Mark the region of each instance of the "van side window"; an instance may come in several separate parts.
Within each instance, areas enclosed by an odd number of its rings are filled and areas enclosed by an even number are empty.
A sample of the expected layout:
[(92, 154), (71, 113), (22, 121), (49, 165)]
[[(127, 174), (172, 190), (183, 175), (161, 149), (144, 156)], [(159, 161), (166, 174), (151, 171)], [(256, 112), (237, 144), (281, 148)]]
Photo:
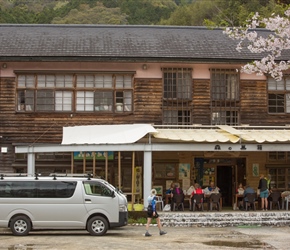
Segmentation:
[(60, 181), (4, 181), (0, 181), (0, 197), (17, 198), (68, 198), (73, 196), (76, 186), (77, 182), (71, 181), (72, 182)]
[(101, 183), (97, 182), (84, 182), (84, 188), (87, 195), (102, 196), (112, 197), (111, 196), (112, 191), (107, 187)]

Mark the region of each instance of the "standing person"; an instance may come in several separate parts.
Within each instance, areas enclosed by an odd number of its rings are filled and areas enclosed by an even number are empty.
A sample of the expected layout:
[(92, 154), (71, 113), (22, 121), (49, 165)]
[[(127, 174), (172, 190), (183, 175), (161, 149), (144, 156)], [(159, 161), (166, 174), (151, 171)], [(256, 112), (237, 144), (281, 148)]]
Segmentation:
[(146, 231), (145, 236), (152, 236), (149, 232), (149, 226), (152, 220), (152, 218), (155, 218), (157, 223), (157, 225), (159, 229), (159, 233), (160, 235), (164, 235), (168, 232), (162, 231), (162, 228), (159, 216), (156, 209), (156, 196), (157, 192), (156, 189), (152, 189), (151, 192), (151, 193), (148, 197), (148, 203), (147, 214), (147, 218)]
[(267, 212), (268, 202), (268, 198), (267, 200), (269, 193), (268, 188), (268, 184), (266, 179), (265, 178), (263, 174), (262, 175), (261, 173), (260, 178), (258, 189), (260, 189), (261, 206), (263, 211), (266, 210)]

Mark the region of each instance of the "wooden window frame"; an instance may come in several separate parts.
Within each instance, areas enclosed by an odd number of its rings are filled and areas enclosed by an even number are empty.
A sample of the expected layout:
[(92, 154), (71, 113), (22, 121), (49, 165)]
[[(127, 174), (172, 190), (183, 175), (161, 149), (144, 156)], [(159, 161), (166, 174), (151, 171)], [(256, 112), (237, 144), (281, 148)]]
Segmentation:
[(268, 102), (267, 100), (268, 108), (268, 113), (271, 114), (290, 114), (290, 75), (284, 75), (281, 81), (275, 81), (272, 77), (268, 77), (267, 80)]
[(210, 68), (210, 80), (211, 102), (211, 112), (210, 117), (211, 125), (229, 125), (231, 126), (240, 125), (240, 85), (240, 77), (239, 72), (235, 69), (228, 69)]
[[(106, 72), (96, 73), (84, 73), (80, 72), (76, 73), (56, 73), (40, 72), (36, 73), (30, 72), (14, 72), (17, 74), (16, 107), (16, 112), (36, 112), (41, 113), (50, 112), (75, 112), (80, 113), (87, 112), (100, 113), (104, 112), (111, 113), (129, 113), (133, 112), (133, 72), (126, 72), (110, 73)], [(99, 105), (98, 98), (100, 93), (111, 93), (110, 100), (105, 100), (110, 103)], [(47, 92), (51, 93), (51, 98), (40, 98)]]
[(162, 120), (162, 124), (167, 125), (192, 125), (192, 92), (193, 88), (192, 83), (192, 68), (162, 68), (163, 76), (163, 87)]

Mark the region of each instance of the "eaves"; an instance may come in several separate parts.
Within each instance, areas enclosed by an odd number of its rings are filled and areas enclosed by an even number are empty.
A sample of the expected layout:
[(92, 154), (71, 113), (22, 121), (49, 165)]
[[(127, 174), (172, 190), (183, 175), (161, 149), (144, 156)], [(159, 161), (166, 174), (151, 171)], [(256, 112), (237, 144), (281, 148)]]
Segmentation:
[(160, 62), (164, 63), (168, 62), (170, 63), (174, 62), (179, 63), (239, 63), (243, 64), (256, 59), (244, 59), (222, 58), (202, 58), (168, 57), (110, 57), (88, 57), (86, 56), (82, 57), (76, 56), (78, 57), (53, 57), (43, 56), (45, 57), (40, 56), (36, 57), (22, 56), (4, 56), (0, 57), (0, 62), (78, 62), (76, 61), (85, 62), (134, 62), (134, 63), (138, 62), (142, 63), (145, 62), (160, 63)]

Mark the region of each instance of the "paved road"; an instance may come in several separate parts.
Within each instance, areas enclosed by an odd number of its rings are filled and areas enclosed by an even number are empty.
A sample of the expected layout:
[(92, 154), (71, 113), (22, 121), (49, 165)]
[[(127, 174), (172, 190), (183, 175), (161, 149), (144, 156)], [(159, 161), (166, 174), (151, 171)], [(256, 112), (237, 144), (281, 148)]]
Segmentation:
[(44, 249), (55, 250), (75, 250), (80, 249), (84, 250), (99, 249), (136, 249), (140, 250), (145, 249), (210, 249), (274, 249), (285, 250), (290, 248), (290, 227), (247, 227), (207, 228), (193, 227), (187, 228), (181, 227), (175, 228), (171, 227), (163, 229), (169, 233), (167, 235), (159, 236), (157, 227), (151, 227), (150, 232), (154, 235), (151, 237), (144, 237), (145, 230), (145, 226), (128, 226), (121, 228), (110, 230), (104, 237), (95, 237), (91, 236), (85, 231), (36, 231), (32, 232), (26, 237), (14, 237), (9, 230), (0, 230), (0, 250), (40, 250)]

